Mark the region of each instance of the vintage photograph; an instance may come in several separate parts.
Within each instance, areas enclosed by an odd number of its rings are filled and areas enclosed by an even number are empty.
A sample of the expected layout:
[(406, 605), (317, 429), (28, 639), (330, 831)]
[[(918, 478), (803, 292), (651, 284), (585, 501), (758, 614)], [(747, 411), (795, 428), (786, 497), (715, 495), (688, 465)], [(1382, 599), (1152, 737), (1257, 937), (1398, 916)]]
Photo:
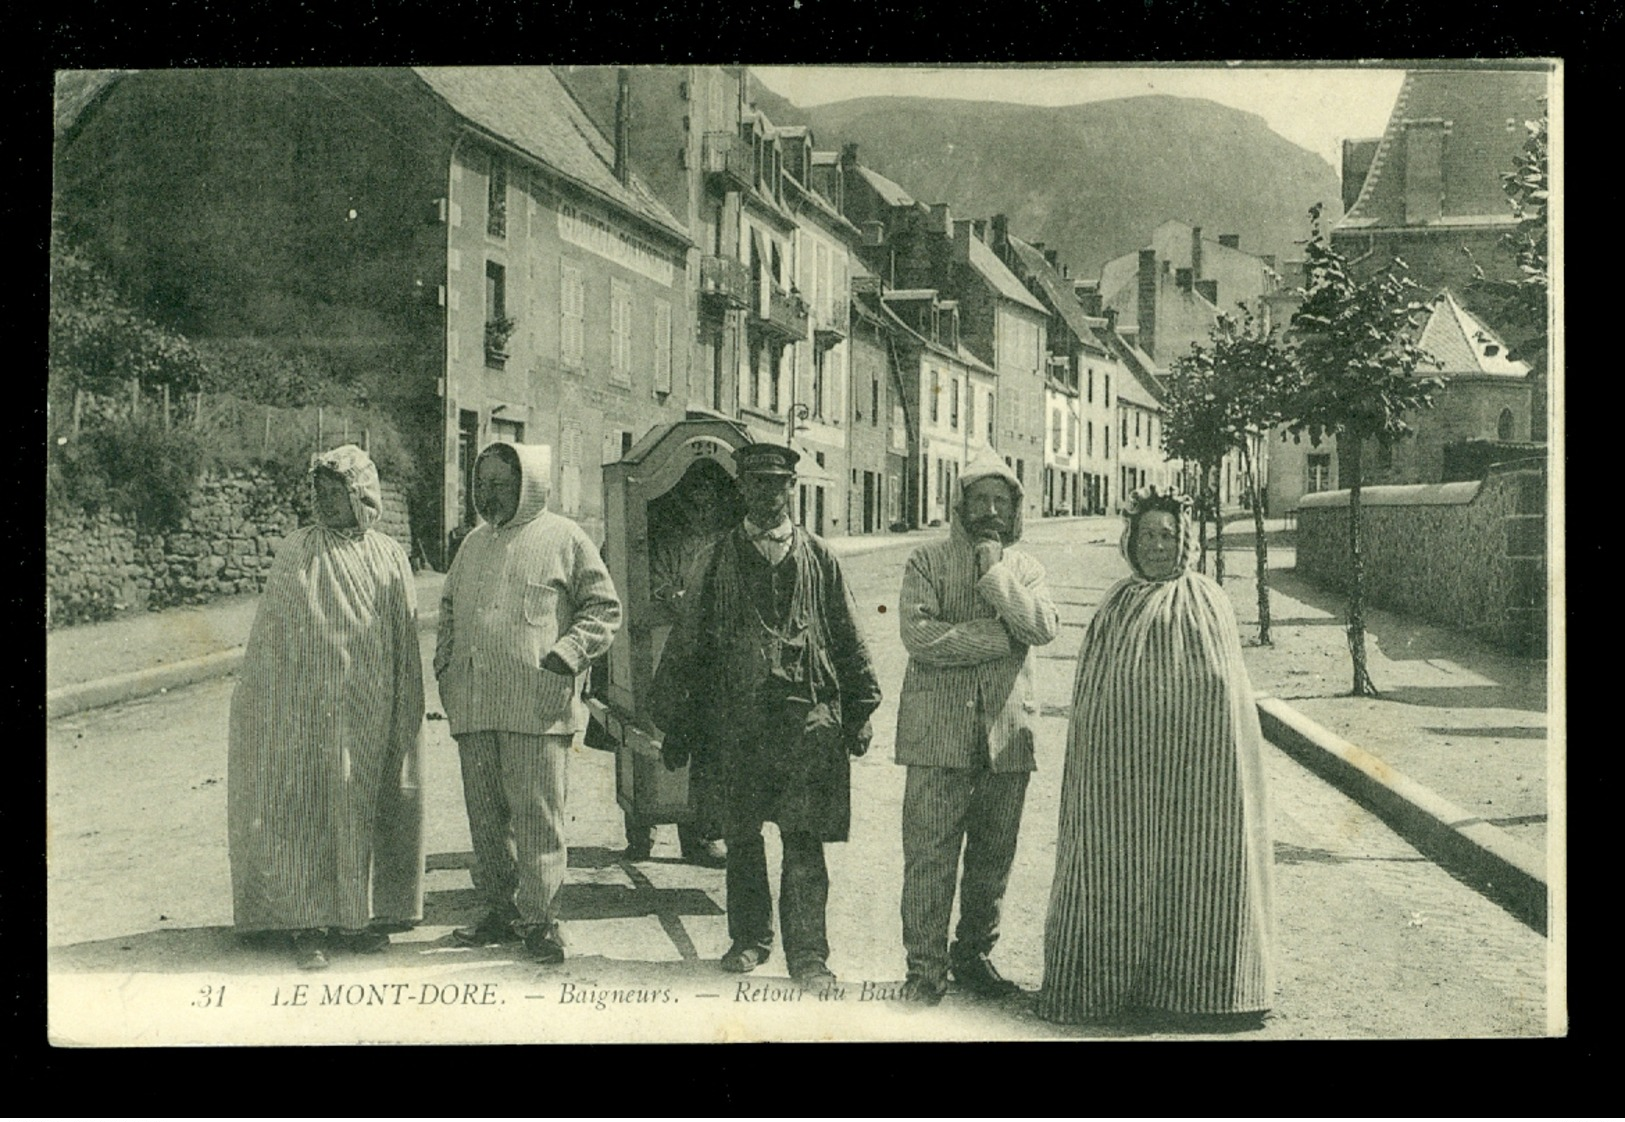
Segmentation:
[(58, 1048), (211, 1044), (1519, 1038), (1566, 1035), (1561, 296), (1563, 66), (1557, 59), (1148, 65), (506, 66), (61, 70), (55, 75), (47, 426), (47, 1037)]

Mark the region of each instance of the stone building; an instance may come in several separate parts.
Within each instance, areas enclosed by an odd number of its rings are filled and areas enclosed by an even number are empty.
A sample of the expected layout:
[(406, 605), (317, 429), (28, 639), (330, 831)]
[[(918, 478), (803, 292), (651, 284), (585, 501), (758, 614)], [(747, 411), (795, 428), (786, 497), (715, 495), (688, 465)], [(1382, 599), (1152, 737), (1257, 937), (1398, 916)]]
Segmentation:
[[(931, 455), (918, 446), (911, 449), (907, 488), (910, 519), (926, 517), (937, 495), (951, 494), (951, 480), (983, 433), (1024, 483), (1028, 517), (1038, 517), (1041, 509), (1046, 422), (1047, 310), (1004, 265), (990, 245), (1001, 235), (985, 219), (954, 221), (946, 204), (927, 205), (914, 200), (899, 185), (859, 163), (855, 144), (844, 146), (838, 164), (843, 212), (861, 231), (858, 253), (880, 280), (887, 305), (897, 305), (899, 292), (908, 294), (910, 309), (897, 311), (910, 330), (957, 357), (945, 367), (934, 367), (936, 393), (951, 394), (957, 384), (967, 396), (959, 459)], [(952, 400), (938, 403), (938, 414), (953, 412)], [(928, 381), (924, 400), (929, 417), (932, 388)], [(906, 361), (902, 366), (905, 387), (913, 376)], [(911, 437), (921, 441), (925, 422)]]
[[(1491, 277), (1510, 278), (1515, 265), (1500, 243), (1516, 224), (1500, 178), (1512, 169), (1525, 139), (1524, 122), (1538, 118), (1549, 86), (1549, 68), (1510, 63), (1495, 69), (1418, 70), (1407, 73), (1382, 138), (1344, 141), (1343, 150), (1343, 198), (1346, 214), (1330, 232), (1331, 245), (1363, 276), (1402, 258), (1424, 298), (1435, 301), (1421, 340), (1445, 368), (1418, 371), (1447, 379), (1447, 391), (1436, 398), (1435, 407), (1406, 418), (1415, 433), (1385, 451), (1374, 445), (1362, 459), (1368, 482), (1434, 484), (1445, 480), (1446, 462), (1467, 444), (1539, 442), (1545, 438), (1544, 373), (1506, 358), (1519, 340), (1506, 338), (1472, 288), (1475, 262)], [(1271, 442), (1270, 514), (1294, 511), (1301, 495), (1344, 486), (1334, 437), (1313, 448), (1306, 439), (1296, 444), (1278, 434)], [(1522, 458), (1531, 450), (1511, 446), (1503, 457)]]
[(450, 532), (473, 519), (469, 485), (474, 451), (494, 438), (549, 446), (555, 507), (598, 534), (602, 519), (598, 466), (662, 417), (680, 416), (690, 394), (690, 240), (686, 226), (630, 169), (624, 130), (617, 147), (546, 67), (142, 71), (124, 74), (88, 103), (57, 144), (55, 205), (67, 236), (90, 248), (143, 307), (194, 338), (255, 339), (321, 353), (334, 365), (367, 370), (404, 428), (422, 471), (411, 501), (414, 530), (434, 563), (444, 564)]

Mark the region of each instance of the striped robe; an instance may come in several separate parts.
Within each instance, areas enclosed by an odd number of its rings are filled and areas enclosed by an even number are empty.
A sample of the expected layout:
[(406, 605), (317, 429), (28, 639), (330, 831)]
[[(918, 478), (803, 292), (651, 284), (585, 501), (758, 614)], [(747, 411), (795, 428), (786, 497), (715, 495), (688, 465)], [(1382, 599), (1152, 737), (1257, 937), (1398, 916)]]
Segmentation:
[(1045, 933), (1045, 976), (1038, 1012), (1064, 1023), (1138, 1007), (1184, 1013), (1256, 1012), (1270, 1008), (1273, 992), (1269, 843), (1261, 762), (1261, 735), (1232, 608), (1219, 586), (1201, 574), (1187, 572), (1159, 582), (1132, 576), (1110, 590), (1088, 628), (1079, 656), (1063, 779), (1056, 869)]
[(423, 864), (419, 783), (424, 693), (416, 622), (414, 578), (402, 547), (379, 531), (342, 531), (313, 526), (292, 532), (278, 550), (254, 624), (231, 705), (228, 759), (228, 825), (235, 926), (242, 931), (366, 927), (371, 919), (406, 923), (421, 918)]

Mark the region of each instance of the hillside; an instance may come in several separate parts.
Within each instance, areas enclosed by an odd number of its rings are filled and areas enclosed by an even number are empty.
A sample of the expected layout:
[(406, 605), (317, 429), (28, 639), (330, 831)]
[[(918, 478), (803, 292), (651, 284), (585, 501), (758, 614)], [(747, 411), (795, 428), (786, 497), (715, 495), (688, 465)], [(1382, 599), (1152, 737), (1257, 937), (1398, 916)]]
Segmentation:
[(1013, 233), (1058, 249), (1075, 276), (1096, 277), (1105, 261), (1143, 246), (1155, 226), (1172, 217), (1203, 227), (1208, 237), (1236, 232), (1245, 251), (1275, 255), (1282, 263), (1301, 258), (1309, 205), (1324, 201), (1333, 221), (1341, 213), (1338, 175), (1324, 160), (1271, 131), (1261, 117), (1202, 99), (1146, 96), (1056, 108), (919, 98), (863, 98), (800, 110), (757, 83), (756, 104), (776, 124), (809, 124), (820, 150), (837, 150), (843, 142), (857, 142), (861, 162), (896, 181), (920, 202), (946, 202), (960, 218), (1007, 213)]

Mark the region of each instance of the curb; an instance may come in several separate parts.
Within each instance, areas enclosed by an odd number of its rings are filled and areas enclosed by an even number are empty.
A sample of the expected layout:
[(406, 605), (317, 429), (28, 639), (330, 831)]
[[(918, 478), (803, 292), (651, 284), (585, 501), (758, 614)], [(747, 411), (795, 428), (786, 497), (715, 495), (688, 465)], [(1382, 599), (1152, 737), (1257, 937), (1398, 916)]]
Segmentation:
[[(195, 658), (111, 676), (102, 679), (60, 687), (46, 693), (46, 715), (48, 720), (129, 701), (232, 674), (240, 667), (246, 647), (238, 646)], [(439, 612), (437, 608), (418, 615), (419, 632), (437, 628)]]
[(1542, 935), (1547, 935), (1548, 886), (1537, 853), (1487, 822), (1452, 803), (1273, 697), (1258, 697), (1255, 701), (1265, 738), (1375, 814), (1419, 850)]

